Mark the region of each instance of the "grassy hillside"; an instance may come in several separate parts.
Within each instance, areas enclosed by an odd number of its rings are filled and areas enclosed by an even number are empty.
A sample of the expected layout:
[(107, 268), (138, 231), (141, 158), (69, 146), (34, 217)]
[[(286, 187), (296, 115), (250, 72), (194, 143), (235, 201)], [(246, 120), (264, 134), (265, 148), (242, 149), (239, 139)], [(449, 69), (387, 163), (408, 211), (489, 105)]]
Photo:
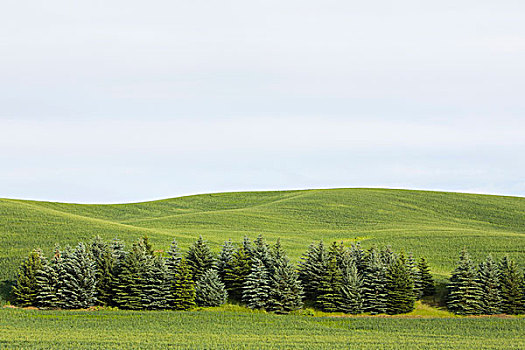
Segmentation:
[(334, 189), (295, 191), (228, 193), (197, 195), (143, 203), (108, 205), (83, 205), (7, 199), (0, 199), (0, 280), (13, 279), (19, 262), (33, 247), (41, 247), (48, 253), (56, 242), (73, 244), (80, 240), (87, 240), (98, 234), (107, 239), (118, 238), (131, 242), (144, 235), (148, 235), (157, 248), (166, 249), (174, 237), (184, 249), (199, 235), (203, 235), (216, 251), (228, 237), (240, 242), (244, 235), (254, 237), (261, 232), (270, 242), (279, 237), (293, 259), (298, 259), (312, 240), (322, 239), (326, 241), (341, 240), (349, 243), (358, 239), (365, 248), (375, 245), (390, 245), (396, 250), (404, 249), (428, 258), (434, 272), (441, 274), (450, 273), (460, 248), (467, 247), (476, 258), (491, 253), (497, 257), (507, 254), (525, 266), (525, 198), (421, 191), (377, 189)]

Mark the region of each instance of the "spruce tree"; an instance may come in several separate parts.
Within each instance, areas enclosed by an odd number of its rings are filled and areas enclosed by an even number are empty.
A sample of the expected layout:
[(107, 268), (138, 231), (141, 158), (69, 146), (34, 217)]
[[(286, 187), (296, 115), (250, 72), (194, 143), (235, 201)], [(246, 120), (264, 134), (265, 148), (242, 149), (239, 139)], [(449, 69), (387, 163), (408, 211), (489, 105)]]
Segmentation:
[(395, 263), (398, 257), (393, 251), (390, 245), (382, 248), (379, 253), (380, 260), (383, 265), (387, 268), (391, 265)]
[(355, 261), (349, 265), (346, 266), (342, 273), (342, 281), (340, 291), (341, 298), (340, 300), (338, 309), (346, 313), (355, 314), (362, 313), (364, 300), (363, 295), (363, 280), (359, 273)]
[(167, 270), (168, 268), (169, 278), (170, 280), (174, 280), (174, 277), (177, 271), (178, 266), (182, 258), (182, 254), (179, 247), (177, 242), (174, 238), (167, 253), (168, 255), (166, 262)]
[(323, 271), (320, 278), (315, 303), (316, 307), (327, 312), (333, 312), (337, 311), (341, 301), (340, 288), (341, 290), (342, 276), (341, 272), (337, 264), (337, 254), (331, 250), (328, 262)]
[(183, 257), (180, 262), (178, 266), (174, 281), (171, 289), (173, 293), (172, 299), (172, 303), (171, 308), (178, 310), (187, 310), (192, 308), (196, 306), (195, 301), (195, 287), (194, 283), (192, 279), (192, 275), (189, 265)]
[(414, 291), (414, 282), (403, 255), (400, 256), (388, 266), (386, 278), (386, 289), (387, 295), (386, 310), (388, 314), (394, 314), (407, 313), (413, 310), (416, 298), (416, 295)]
[(376, 249), (372, 248), (367, 252), (365, 269), (363, 275), (363, 297), (364, 301), (363, 306), (363, 310), (372, 314), (385, 313), (386, 311), (387, 296), (386, 287), (386, 267), (384, 266)]
[(412, 280), (414, 285), (413, 289), (416, 300), (419, 300), (422, 296), (422, 282), (420, 274), (418, 269), (417, 268), (417, 264), (411, 252), (408, 256), (406, 259), (406, 267), (409, 274)]
[(36, 304), (39, 308), (46, 309), (52, 309), (60, 306), (59, 299), (60, 275), (63, 263), (59, 246), (57, 244), (55, 247), (54, 255), (49, 264), (44, 264), (43, 268), (38, 272), (36, 277), (38, 294), (37, 292)]
[(276, 312), (277, 313), (287, 313), (301, 308), (303, 304), (302, 300), (303, 290), (298, 278), (298, 275), (293, 264), (290, 261), (280, 246), (280, 241), (278, 240), (272, 251), (273, 265), (273, 271), (270, 277), (270, 289), (269, 300), (267, 306), (267, 310)]
[(241, 245), (233, 255), (230, 266), (226, 267), (224, 279), (224, 283), (226, 287), (229, 296), (232, 300), (241, 301), (243, 293), (243, 287), (247, 277), (251, 271), (252, 261), (245, 249), (245, 245)]
[(205, 272), (199, 279), (196, 283), (195, 290), (196, 294), (195, 296), (195, 300), (198, 306), (211, 307), (223, 305), (226, 301), (227, 297), (227, 293), (224, 285), (220, 279), (217, 271), (214, 267)]
[(366, 257), (366, 253), (365, 252), (361, 247), (359, 242), (355, 242), (357, 243), (352, 243), (348, 251), (348, 254), (351, 261), (353, 261), (358, 271), (358, 273), (362, 275), (367, 265)]
[(220, 278), (223, 283), (224, 283), (227, 270), (232, 268), (232, 264), (233, 256), (236, 250), (235, 246), (231, 240), (225, 241), (219, 254), (217, 260), (217, 271)]
[(328, 263), (328, 258), (326, 250), (322, 241), (321, 241), (316, 245), (313, 243), (309, 246), (308, 251), (301, 257), (301, 261), (299, 265), (299, 278), (304, 289), (306, 299), (313, 302), (317, 299), (321, 278), (325, 272), (326, 267)]
[(145, 285), (145, 275), (148, 268), (149, 261), (152, 257), (145, 251), (144, 245), (138, 242), (133, 244), (132, 248), (126, 255), (124, 260), (119, 268), (119, 273), (117, 277), (117, 281), (114, 287), (114, 301), (119, 308), (125, 309), (138, 310), (143, 308), (143, 300), (142, 298)]
[(112, 301), (113, 291), (112, 292), (114, 277), (114, 272), (116, 261), (116, 257), (111, 247), (98, 236), (96, 236), (90, 244), (90, 252), (96, 265), (96, 279), (97, 283), (96, 292), (96, 296), (97, 300), (100, 305), (110, 305)]
[(195, 281), (208, 270), (214, 266), (215, 259), (203, 237), (199, 235), (199, 237), (189, 249), (186, 258), (186, 260), (191, 272), (193, 281)]
[(525, 311), (524, 308), (524, 302), (522, 290), (523, 283), (523, 276), (516, 263), (507, 256), (505, 256), (499, 265), (500, 272), (499, 276), (501, 287), (501, 299), (502, 297), (501, 307), (502, 311), (507, 314), (518, 314)]
[(259, 259), (255, 258), (250, 273), (247, 277), (243, 287), (243, 292), (242, 299), (250, 309), (265, 309), (268, 305), (270, 289), (270, 283), (267, 270), (263, 262)]
[(480, 263), (478, 269), (478, 281), (481, 287), (481, 312), (484, 314), (497, 314), (501, 313), (501, 296), (498, 264), (494, 261), (491, 255), (489, 255), (484, 262)]
[(146, 266), (144, 276), (144, 286), (142, 289), (142, 304), (143, 308), (152, 310), (165, 309), (169, 307), (169, 297), (171, 284), (168, 277), (169, 273), (164, 259), (160, 256), (156, 256), (152, 259), (148, 259), (146, 262)]
[(253, 249), (254, 249), (249, 237), (245, 236), (244, 236), (243, 240), (242, 245), (244, 249), (246, 254), (250, 260), (253, 260)]
[(421, 287), (421, 297), (427, 296), (431, 296), (435, 294), (435, 284), (431, 274), (429, 266), (425, 258), (423, 256), (419, 261), (417, 266), (419, 278), (421, 282), (420, 289)]
[(142, 246), (146, 254), (147, 254), (152, 257), (154, 256), (154, 250), (152, 245), (149, 241), (149, 237), (146, 235), (147, 236), (143, 236), (139, 241), (138, 244)]
[(449, 310), (457, 314), (470, 315), (475, 314), (479, 314), (481, 310), (481, 289), (478, 281), (476, 268), (471, 260), (469, 255), (465, 249), (460, 253), (460, 258), (457, 266), (453, 272), (448, 285), (448, 292), (447, 305)]
[(62, 277), (61, 291), (60, 291), (62, 307), (70, 309), (86, 308), (95, 304), (96, 300), (96, 267), (91, 255), (84, 244), (80, 241), (75, 250), (64, 259), (64, 271)]
[(43, 268), (47, 262), (41, 250), (39, 249), (34, 249), (22, 263), (20, 267), (16, 284), (13, 288), (13, 292), (16, 304), (21, 307), (34, 306), (37, 300), (38, 288), (36, 276)]
[(252, 252), (252, 256), (254, 260), (259, 259), (264, 265), (269, 273), (271, 273), (273, 268), (272, 263), (269, 246), (268, 245), (260, 233), (255, 240), (253, 246)]

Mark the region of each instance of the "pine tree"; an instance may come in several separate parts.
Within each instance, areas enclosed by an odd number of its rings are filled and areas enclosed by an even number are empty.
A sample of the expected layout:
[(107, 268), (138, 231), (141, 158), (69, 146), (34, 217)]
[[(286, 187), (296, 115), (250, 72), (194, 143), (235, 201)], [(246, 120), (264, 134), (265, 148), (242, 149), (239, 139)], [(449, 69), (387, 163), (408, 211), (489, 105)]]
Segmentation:
[(351, 244), (349, 251), (348, 249), (348, 254), (351, 261), (353, 261), (357, 269), (359, 274), (363, 274), (367, 264), (365, 251), (362, 249), (359, 242), (358, 242)]
[(346, 266), (342, 274), (342, 280), (340, 292), (341, 297), (338, 309), (346, 313), (355, 314), (362, 313), (364, 300), (363, 295), (363, 280), (358, 271), (356, 264), (354, 263)]
[(272, 264), (272, 260), (270, 254), (270, 250), (268, 245), (260, 233), (255, 240), (253, 245), (252, 256), (254, 261), (257, 259), (261, 260), (264, 265), (269, 273), (271, 273), (273, 268)]
[(223, 283), (224, 283), (227, 270), (232, 268), (232, 264), (233, 256), (236, 250), (235, 246), (230, 239), (229, 241), (225, 241), (219, 254), (217, 260), (217, 271), (220, 278)]
[(142, 298), (145, 285), (145, 276), (151, 256), (146, 252), (144, 246), (138, 242), (133, 245), (131, 249), (126, 255), (124, 260), (120, 266), (116, 284), (114, 287), (114, 301), (119, 308), (135, 310), (143, 309), (143, 302)]
[(64, 271), (61, 277), (62, 281), (60, 294), (61, 298), (62, 307), (70, 309), (86, 308), (95, 304), (96, 300), (95, 294), (96, 292), (96, 268), (95, 263), (85, 245), (81, 242), (77, 246), (75, 250), (64, 259)]
[(109, 306), (118, 306), (115, 296), (115, 294), (119, 287), (118, 287), (122, 270), (126, 257), (128, 253), (125, 249), (125, 244), (121, 241), (115, 238), (109, 245), (111, 256), (113, 261), (113, 265), (111, 271), (111, 277), (109, 283), (108, 290), (102, 296), (102, 302), (106, 302)]
[(59, 298), (60, 276), (59, 274), (62, 270), (63, 263), (59, 246), (56, 244), (54, 255), (49, 264), (44, 264), (43, 268), (38, 272), (36, 277), (38, 294), (37, 292), (36, 304), (39, 308), (46, 309), (51, 309), (59, 307)]
[(394, 314), (407, 313), (413, 310), (416, 298), (416, 295), (414, 291), (414, 282), (405, 260), (404, 255), (402, 255), (389, 265), (386, 276), (387, 308), (386, 310), (388, 314)]
[(447, 306), (453, 313), (466, 315), (479, 314), (481, 310), (481, 289), (477, 277), (477, 271), (466, 250), (463, 250), (460, 255), (460, 259), (456, 268), (453, 272), (447, 287), (448, 291)]
[(286, 253), (282, 247), (281, 243), (280, 238), (278, 238), (275, 243), (272, 247), (270, 251), (270, 257), (273, 262), (276, 262), (281, 260), (282, 259), (288, 259)]
[(524, 302), (522, 290), (523, 282), (523, 276), (516, 263), (507, 256), (502, 259), (499, 268), (500, 272), (499, 277), (501, 285), (501, 296), (502, 300), (501, 307), (502, 311), (507, 314), (517, 314), (524, 311)]
[(250, 240), (247, 236), (244, 236), (243, 240), (242, 245), (247, 256), (250, 260), (253, 260), (253, 246)]
[(47, 262), (41, 250), (39, 249), (34, 249), (29, 255), (26, 260), (23, 261), (20, 267), (16, 284), (13, 288), (13, 292), (16, 304), (22, 307), (30, 306), (34, 306), (37, 300), (38, 288), (36, 277), (37, 275), (43, 268)]
[(266, 268), (261, 260), (256, 258), (253, 263), (250, 274), (247, 277), (243, 287), (243, 294), (242, 299), (250, 309), (265, 309), (268, 305), (270, 289), (269, 282), (270, 284), (268, 273)]
[(221, 281), (219, 277), (218, 273), (216, 269), (212, 268), (205, 272), (199, 279), (196, 284), (195, 289), (196, 293), (195, 300), (198, 306), (211, 307), (223, 305), (226, 301), (227, 297), (227, 293), (224, 285)]
[(373, 248), (368, 251), (366, 258), (366, 263), (363, 275), (363, 297), (364, 301), (363, 306), (363, 310), (372, 314), (385, 313), (386, 311), (387, 296), (386, 287), (386, 268), (381, 261), (380, 257), (376, 249)]
[(478, 281), (481, 287), (481, 294), (482, 296), (481, 303), (482, 314), (497, 314), (501, 313), (501, 295), (500, 289), (501, 289), (499, 277), (499, 271), (498, 264), (493, 259), (491, 255), (489, 255), (484, 262), (480, 263), (478, 269)]
[(215, 259), (203, 237), (199, 236), (198, 240), (189, 248), (187, 255), (186, 260), (191, 272), (193, 281), (195, 281), (208, 270), (214, 266)]
[(196, 306), (195, 301), (195, 287), (194, 283), (192, 279), (192, 275), (189, 265), (183, 257), (179, 263), (172, 288), (173, 294), (172, 298), (173, 302), (171, 306), (173, 309), (180, 310), (187, 310), (192, 308)]
[(328, 258), (328, 262), (324, 270), (321, 275), (317, 292), (317, 296), (315, 302), (316, 307), (324, 311), (329, 312), (337, 311), (341, 301), (340, 288), (341, 290), (342, 276), (341, 272), (337, 264), (337, 253), (332, 250), (331, 251)]
[(419, 259), (418, 266), (417, 265), (419, 278), (421, 282), (420, 289), (421, 287), (421, 297), (427, 296), (431, 296), (435, 294), (435, 284), (431, 274), (429, 266), (425, 258), (423, 257)]
[(116, 262), (116, 257), (111, 247), (100, 238), (100, 236), (96, 236), (90, 244), (90, 252), (96, 265), (96, 279), (97, 283), (96, 292), (96, 296), (97, 300), (100, 305), (110, 305), (112, 301), (113, 291), (112, 291), (114, 276), (114, 270)]
[(308, 251), (301, 257), (301, 261), (299, 265), (299, 278), (304, 289), (306, 299), (312, 301), (316, 301), (319, 291), (319, 287), (321, 279), (325, 271), (325, 269), (328, 263), (328, 259), (326, 250), (322, 241), (321, 241), (316, 245), (313, 243), (309, 246)]
[(138, 244), (142, 246), (146, 254), (147, 254), (150, 256), (154, 256), (154, 250), (152, 245), (149, 241), (149, 239), (147, 235), (145, 236), (144, 236), (140, 239)]
[(277, 313), (287, 313), (301, 308), (303, 304), (302, 300), (303, 290), (294, 267), (290, 262), (280, 245), (279, 239), (272, 250), (273, 267), (273, 271), (270, 277), (270, 292), (267, 307), (268, 311), (273, 311)]
[(170, 279), (174, 279), (174, 277), (177, 271), (178, 266), (182, 258), (182, 254), (179, 247), (177, 242), (175, 238), (173, 240), (168, 251), (168, 256), (166, 261), (166, 265), (169, 273), (169, 277)]
[(169, 307), (168, 300), (169, 302), (169, 297), (171, 284), (168, 278), (169, 273), (164, 259), (160, 256), (156, 256), (152, 259), (148, 259), (146, 262), (146, 266), (144, 274), (144, 286), (142, 289), (142, 304), (143, 308), (152, 310), (165, 309)]
[(422, 296), (422, 282), (420, 274), (418, 268), (417, 270), (417, 265), (412, 253), (408, 253), (408, 257), (406, 260), (406, 267), (412, 280), (414, 285), (413, 289), (416, 300), (419, 300)]
[(252, 261), (245, 249), (245, 245), (241, 245), (233, 255), (230, 266), (226, 268), (225, 272), (224, 281), (229, 297), (233, 300), (241, 301), (243, 292), (243, 287), (247, 277), (251, 271)]
[(391, 247), (387, 245), (387, 247), (382, 248), (379, 253), (381, 263), (387, 268), (391, 265), (395, 263), (398, 257), (393, 251)]

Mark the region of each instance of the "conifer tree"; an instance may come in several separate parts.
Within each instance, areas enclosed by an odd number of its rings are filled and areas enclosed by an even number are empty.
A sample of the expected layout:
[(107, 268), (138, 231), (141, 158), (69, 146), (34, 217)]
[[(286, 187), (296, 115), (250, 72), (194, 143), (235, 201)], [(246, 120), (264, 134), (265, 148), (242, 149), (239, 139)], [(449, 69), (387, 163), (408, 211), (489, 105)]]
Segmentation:
[(214, 257), (209, 248), (206, 242), (201, 235), (189, 249), (186, 258), (186, 260), (191, 272), (193, 281), (195, 281), (208, 270), (214, 266), (215, 261)]
[(507, 256), (505, 256), (500, 263), (499, 268), (500, 271), (499, 278), (501, 286), (501, 299), (502, 297), (501, 307), (502, 311), (507, 314), (517, 314), (525, 311), (524, 308), (524, 302), (522, 290), (523, 283), (523, 276), (516, 263)]
[(247, 277), (243, 287), (243, 294), (242, 299), (250, 309), (265, 309), (268, 305), (270, 289), (270, 283), (267, 270), (263, 262), (259, 259), (255, 258), (250, 273)]
[(255, 240), (253, 246), (252, 252), (252, 256), (254, 260), (259, 259), (264, 265), (269, 273), (273, 272), (272, 271), (272, 260), (270, 254), (270, 250), (268, 245), (260, 233)]
[(37, 300), (38, 288), (36, 276), (43, 268), (47, 262), (41, 250), (39, 249), (34, 249), (22, 263), (19, 269), (19, 272), (16, 284), (13, 288), (14, 295), (16, 304), (23, 307), (28, 306), (34, 306)]
[(397, 256), (393, 251), (390, 245), (386, 247), (382, 248), (379, 253), (381, 263), (387, 268), (391, 265), (395, 263), (398, 257)]
[(484, 314), (497, 314), (501, 313), (501, 295), (500, 289), (501, 289), (499, 277), (499, 271), (498, 264), (493, 259), (491, 255), (489, 255), (484, 262), (480, 263), (478, 269), (478, 279), (481, 289), (481, 312)]
[(97, 235), (90, 244), (90, 252), (96, 265), (96, 279), (97, 283), (96, 292), (96, 296), (97, 300), (100, 305), (110, 305), (112, 301), (113, 290), (112, 292), (114, 277), (114, 270), (116, 261), (116, 257), (112, 250), (112, 248)]
[(286, 253), (282, 247), (281, 243), (280, 238), (278, 238), (275, 243), (272, 247), (270, 251), (270, 257), (272, 261), (276, 262), (281, 260), (282, 259), (288, 259)]
[(196, 306), (195, 301), (195, 286), (192, 277), (191, 271), (189, 265), (183, 257), (179, 263), (172, 288), (173, 294), (172, 299), (173, 301), (171, 307), (177, 310), (187, 310), (192, 308)]
[(242, 244), (245, 252), (247, 256), (250, 260), (253, 260), (253, 246), (249, 238), (250, 237), (244, 236)]
[(453, 313), (466, 315), (479, 314), (481, 310), (481, 289), (478, 281), (476, 268), (471, 260), (469, 255), (465, 249), (460, 253), (460, 258), (457, 266), (453, 272), (447, 287), (448, 291), (447, 306)]
[(224, 283), (226, 272), (229, 269), (231, 269), (232, 265), (233, 256), (236, 250), (235, 246), (231, 240), (225, 241), (219, 254), (217, 260), (217, 271), (220, 278), (223, 283)]
[(43, 268), (38, 272), (36, 277), (37, 285), (37, 296), (36, 304), (39, 308), (48, 309), (56, 308), (60, 306), (59, 299), (60, 275), (63, 263), (59, 246), (57, 244), (55, 247), (54, 255), (49, 264), (44, 264)]
[(243, 293), (243, 287), (247, 277), (251, 271), (252, 261), (245, 249), (245, 245), (241, 245), (233, 255), (230, 266), (226, 267), (225, 272), (224, 281), (229, 297), (234, 300), (241, 301)]
[(182, 254), (179, 247), (177, 242), (174, 238), (167, 253), (168, 255), (166, 262), (166, 265), (168, 270), (169, 278), (170, 280), (174, 280), (174, 277), (177, 271), (178, 266), (182, 258)]
[(144, 286), (142, 289), (142, 304), (143, 308), (152, 310), (165, 309), (169, 307), (169, 297), (171, 284), (168, 277), (169, 273), (164, 259), (160, 256), (156, 256), (152, 259), (146, 260), (146, 267), (144, 275)]
[(363, 274), (367, 264), (365, 251), (362, 249), (359, 242), (355, 242), (357, 243), (352, 243), (348, 251), (348, 254), (351, 261), (353, 261), (357, 269), (359, 274)]
[(386, 276), (387, 306), (386, 310), (388, 314), (394, 314), (407, 313), (413, 310), (416, 298), (416, 295), (414, 291), (414, 282), (403, 255), (402, 255), (388, 266), (387, 274)]
[(220, 279), (217, 271), (214, 267), (205, 272), (199, 279), (196, 284), (195, 289), (196, 294), (195, 299), (198, 306), (210, 307), (223, 305), (226, 301), (227, 297), (227, 293), (224, 285)]
[(418, 269), (417, 268), (417, 264), (412, 254), (413, 253), (409, 253), (407, 258), (406, 259), (406, 267), (409, 274), (412, 280), (414, 285), (413, 289), (416, 300), (419, 300), (422, 296), (422, 282), (420, 274)]
[(146, 251), (144, 247), (140, 242), (134, 243), (130, 251), (126, 254), (125, 258), (120, 267), (116, 285), (114, 287), (114, 301), (118, 307), (125, 309), (138, 310), (143, 308), (143, 302), (142, 298), (145, 284), (145, 276), (151, 256)]
[(268, 311), (273, 311), (277, 313), (287, 313), (301, 308), (303, 304), (302, 300), (303, 290), (294, 267), (291, 263), (280, 245), (279, 239), (272, 250), (273, 266), (273, 271), (270, 277), (270, 290), (269, 299), (267, 307)]
[(421, 282), (420, 289), (421, 287), (421, 296), (430, 296), (435, 294), (435, 284), (431, 274), (429, 266), (425, 258), (423, 256), (419, 261), (417, 266), (419, 278)]
[(315, 305), (320, 309), (327, 312), (332, 312), (337, 311), (341, 301), (340, 288), (341, 290), (342, 275), (337, 263), (337, 253), (332, 250), (331, 251), (328, 258), (328, 262), (323, 272), (319, 281), (319, 285), (315, 302)]
[(96, 300), (95, 294), (96, 292), (96, 268), (95, 263), (85, 245), (81, 241), (72, 253), (67, 255), (64, 260), (64, 264), (63, 275), (59, 277), (62, 279), (60, 294), (62, 307), (71, 309), (86, 308), (95, 304)]
[(299, 278), (304, 289), (306, 299), (315, 302), (318, 296), (320, 283), (322, 277), (328, 264), (328, 258), (326, 250), (322, 241), (321, 241), (316, 245), (313, 243), (309, 246), (308, 251), (301, 257), (301, 261), (299, 265)]
[(364, 301), (363, 306), (363, 310), (372, 314), (385, 313), (386, 311), (387, 294), (386, 289), (386, 268), (381, 261), (379, 254), (374, 247), (367, 252), (365, 269), (363, 275), (363, 297)]
[(353, 262), (346, 266), (342, 273), (342, 280), (340, 292), (341, 297), (338, 309), (346, 313), (355, 314), (362, 313), (364, 300), (363, 295), (363, 279), (359, 274), (355, 262)]
[(146, 235), (147, 236), (143, 236), (139, 241), (139, 243), (143, 248), (145, 253), (152, 257), (153, 255), (154, 257), (154, 250), (152, 245), (149, 241), (149, 237)]

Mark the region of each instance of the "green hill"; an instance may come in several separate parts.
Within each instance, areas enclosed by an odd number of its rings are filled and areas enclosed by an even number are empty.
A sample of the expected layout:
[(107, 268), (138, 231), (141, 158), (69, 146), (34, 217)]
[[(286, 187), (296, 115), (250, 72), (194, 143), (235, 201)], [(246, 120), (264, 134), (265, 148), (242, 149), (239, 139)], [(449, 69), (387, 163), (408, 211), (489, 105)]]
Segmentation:
[(7, 199), (0, 199), (0, 280), (14, 279), (19, 262), (33, 247), (41, 247), (49, 254), (55, 242), (74, 244), (80, 240), (88, 240), (98, 234), (107, 239), (118, 238), (131, 242), (147, 234), (158, 249), (166, 249), (173, 238), (177, 238), (181, 246), (185, 248), (199, 235), (205, 237), (216, 251), (228, 237), (239, 242), (245, 234), (253, 238), (261, 232), (270, 242), (279, 237), (293, 259), (298, 259), (312, 241), (322, 239), (326, 241), (339, 240), (349, 243), (359, 239), (364, 247), (390, 245), (396, 250), (404, 249), (427, 257), (435, 273), (448, 274), (453, 267), (460, 249), (467, 247), (474, 257), (483, 257), (490, 252), (497, 257), (508, 254), (521, 264), (525, 264), (525, 198), (500, 196), (388, 189), (334, 189), (294, 191), (226, 193), (198, 195), (141, 203), (109, 205), (83, 205)]

